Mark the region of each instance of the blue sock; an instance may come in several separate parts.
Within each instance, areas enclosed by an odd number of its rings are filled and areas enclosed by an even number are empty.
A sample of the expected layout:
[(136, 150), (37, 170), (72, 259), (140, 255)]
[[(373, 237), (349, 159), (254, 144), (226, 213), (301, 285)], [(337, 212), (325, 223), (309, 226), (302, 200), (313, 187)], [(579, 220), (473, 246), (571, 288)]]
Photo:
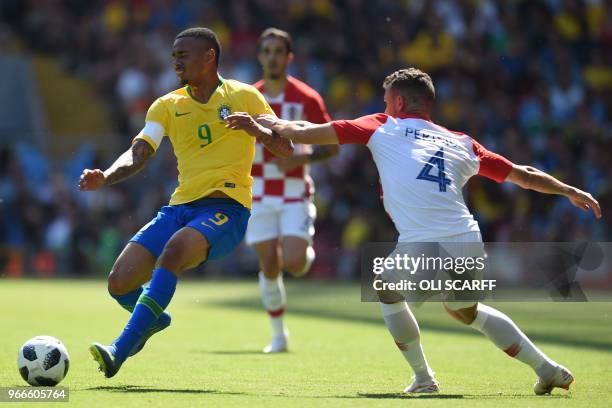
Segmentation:
[(125, 360), (130, 352), (147, 330), (158, 318), (163, 312), (172, 298), (176, 288), (177, 278), (173, 273), (163, 268), (156, 268), (153, 273), (149, 287), (144, 290), (137, 302), (131, 317), (121, 335), (117, 338), (113, 344), (115, 353), (115, 357), (121, 361)]
[[(139, 298), (143, 291), (145, 287), (144, 285), (139, 287), (133, 291), (126, 294), (120, 295), (115, 295), (109, 291), (109, 293), (119, 304), (122, 307), (129, 312), (132, 313)], [(160, 324), (166, 326), (168, 325), (171, 319), (170, 315), (165, 311), (157, 320), (154, 324)]]
[(126, 294), (120, 295), (115, 295), (109, 291), (109, 293), (119, 304), (121, 306), (126, 310), (132, 313), (137, 302), (139, 298), (143, 291), (142, 285), (133, 291)]

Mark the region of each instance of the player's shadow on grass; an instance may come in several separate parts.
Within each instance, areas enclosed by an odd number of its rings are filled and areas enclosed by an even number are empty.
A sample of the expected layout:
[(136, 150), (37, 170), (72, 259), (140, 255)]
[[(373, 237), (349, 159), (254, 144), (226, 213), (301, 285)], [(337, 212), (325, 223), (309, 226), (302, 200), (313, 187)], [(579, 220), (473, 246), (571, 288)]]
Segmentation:
[(114, 392), (137, 393), (168, 393), (191, 394), (224, 394), (239, 395), (244, 393), (234, 392), (221, 392), (216, 390), (198, 389), (186, 389), (158, 388), (142, 386), (128, 385), (123, 386), (102, 386), (87, 388), (87, 390), (96, 391), (109, 391)]
[(337, 397), (340, 398), (356, 398), (379, 399), (463, 399), (467, 399), (471, 400), (480, 399), (515, 399), (520, 398), (537, 399), (541, 400), (554, 398), (555, 399), (571, 399), (571, 394), (560, 394), (548, 395), (545, 397), (539, 396), (532, 394), (502, 394), (498, 393), (494, 394), (438, 394), (438, 393), (410, 395), (405, 393), (358, 393), (357, 396), (353, 396)]
[(427, 394), (420, 394), (417, 396), (412, 396), (405, 393), (358, 393), (356, 397), (343, 397), (346, 398), (356, 398), (379, 399), (461, 399), (465, 396), (458, 394), (439, 394), (435, 393)]

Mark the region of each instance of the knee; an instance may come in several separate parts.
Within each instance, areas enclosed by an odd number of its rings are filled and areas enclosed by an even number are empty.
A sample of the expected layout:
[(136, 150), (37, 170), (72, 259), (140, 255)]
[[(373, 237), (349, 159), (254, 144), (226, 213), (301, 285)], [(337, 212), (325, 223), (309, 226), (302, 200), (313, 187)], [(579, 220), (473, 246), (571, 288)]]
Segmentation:
[(127, 283), (124, 277), (125, 275), (119, 268), (113, 267), (109, 275), (108, 280), (108, 290), (111, 295), (121, 295), (125, 294), (129, 292), (129, 288), (127, 287)]
[(162, 267), (170, 270), (174, 272), (182, 271), (192, 266), (188, 264), (187, 250), (184, 246), (177, 243), (169, 242), (164, 248), (160, 256), (158, 261), (158, 265)]
[(304, 273), (304, 269), (306, 262), (306, 257), (305, 253), (293, 253), (289, 254), (283, 254), (283, 269), (295, 277), (301, 277)]
[(401, 302), (405, 300), (405, 298), (400, 294), (396, 292), (388, 290), (381, 290), (376, 292), (380, 302), (384, 304), (391, 304)]
[(445, 302), (444, 307), (448, 314), (454, 318), (458, 321), (466, 325), (470, 325), (475, 319), (477, 314), (477, 304), (463, 308), (454, 309), (449, 307)]

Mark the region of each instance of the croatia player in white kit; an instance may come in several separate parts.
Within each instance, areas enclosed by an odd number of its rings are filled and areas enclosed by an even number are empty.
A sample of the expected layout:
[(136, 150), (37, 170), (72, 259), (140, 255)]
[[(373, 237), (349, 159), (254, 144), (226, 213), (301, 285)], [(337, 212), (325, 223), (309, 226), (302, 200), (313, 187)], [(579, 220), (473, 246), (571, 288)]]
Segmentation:
[[(486, 149), (468, 135), (450, 131), (432, 122), (429, 115), (436, 94), (430, 76), (416, 68), (397, 71), (384, 80), (386, 110), (384, 114), (369, 115), (353, 120), (341, 120), (322, 125), (287, 122), (268, 116), (257, 118), (261, 124), (298, 143), (333, 144), (356, 143), (366, 145), (370, 150), (379, 172), (384, 194), (383, 202), (399, 233), (399, 242), (482, 242), (478, 225), (470, 213), (462, 197), (462, 188), (471, 176), (480, 175), (498, 182), (508, 181), (526, 189), (565, 196), (577, 207), (585, 211), (592, 210), (597, 218), (601, 218), (601, 210), (598, 203), (590, 194), (563, 183), (551, 176), (532, 167), (514, 164), (505, 158)], [(568, 389), (574, 380), (570, 371), (549, 358), (533, 344), (508, 316), (493, 308), (477, 302), (444, 305), (449, 314), (461, 322), (481, 332), (508, 355), (530, 366), (538, 377), (533, 390), (538, 395), (549, 393), (556, 387)], [(418, 324), (404, 299), (396, 294), (394, 299), (379, 295), (385, 322), (398, 347), (415, 373), (415, 379), (405, 392), (437, 392), (439, 385), (425, 358), (421, 345)]]
[[(312, 201), (314, 186), (308, 170), (309, 164), (322, 161), (337, 155), (339, 149), (338, 145), (320, 146), (314, 150), (308, 145), (295, 145), (293, 157), (277, 158), (261, 144), (256, 143), (256, 152), (251, 174), (254, 180), (253, 189), (253, 207), (245, 237), (247, 245), (254, 245), (260, 264), (259, 282), (263, 304), (269, 316), (273, 333), (271, 343), (262, 350), (267, 353), (288, 351), (288, 333), (284, 321), (286, 297), (282, 274), (283, 270), (296, 277), (302, 276), (308, 272), (315, 256), (312, 246), (316, 209)], [(270, 27), (262, 33), (258, 42), (258, 58), (263, 70), (263, 79), (254, 85), (264, 96), (278, 117), (287, 120), (305, 120), (316, 123), (325, 123), (331, 121), (321, 96), (306, 84), (288, 75), (286, 69), (293, 58), (291, 37), (287, 32)]]

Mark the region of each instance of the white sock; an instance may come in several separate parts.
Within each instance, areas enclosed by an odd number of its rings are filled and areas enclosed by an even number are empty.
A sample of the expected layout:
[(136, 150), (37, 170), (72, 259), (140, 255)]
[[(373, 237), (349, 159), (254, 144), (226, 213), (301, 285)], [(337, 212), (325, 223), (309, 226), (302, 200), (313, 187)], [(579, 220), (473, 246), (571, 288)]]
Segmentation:
[(540, 378), (549, 378), (553, 375), (558, 364), (549, 358), (530, 341), (529, 339), (507, 315), (495, 309), (480, 303), (477, 305), (477, 316), (470, 326), (486, 335), (496, 346), (504, 351), (510, 356), (530, 366)]
[(263, 272), (259, 272), (259, 283), (263, 304), (270, 317), (273, 335), (274, 337), (281, 336), (285, 336), (286, 332), (283, 319), (286, 302), (286, 295), (281, 273), (276, 279), (270, 279), (266, 278)]
[(412, 368), (415, 374), (417, 381), (421, 382), (433, 379), (434, 374), (428, 365), (420, 341), (420, 333), (418, 324), (414, 316), (411, 312), (406, 302), (402, 301), (397, 303), (390, 304), (380, 303), (383, 316), (388, 329), (398, 347), (406, 360)]

